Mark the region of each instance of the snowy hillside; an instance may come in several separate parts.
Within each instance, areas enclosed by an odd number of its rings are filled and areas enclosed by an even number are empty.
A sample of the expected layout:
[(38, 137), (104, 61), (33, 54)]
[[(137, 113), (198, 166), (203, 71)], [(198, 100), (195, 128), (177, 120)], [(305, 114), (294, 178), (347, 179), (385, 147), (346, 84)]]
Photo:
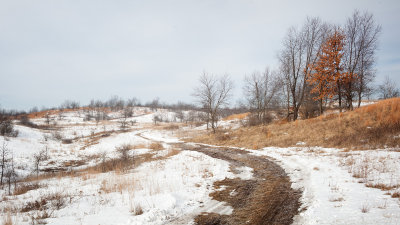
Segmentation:
[[(219, 215), (222, 219), (236, 216), (243, 209), (232, 203), (234, 198), (249, 198), (252, 194), (230, 186), (230, 181), (239, 182), (238, 187), (257, 181), (268, 184), (268, 180), (259, 177), (258, 167), (250, 162), (246, 165), (246, 158), (235, 156), (234, 150), (228, 154), (230, 159), (201, 151), (202, 145), (187, 142), (180, 138), (194, 132), (204, 132), (206, 125), (196, 127), (179, 121), (174, 112), (163, 110), (152, 111), (145, 108), (136, 108), (131, 116), (124, 118), (122, 112), (110, 112), (108, 120), (87, 120), (84, 111), (74, 111), (51, 115), (50, 119), (41, 117), (30, 119), (32, 123), (43, 126), (33, 127), (14, 125), (20, 134), (16, 137), (0, 137), (0, 142), (7, 151), (7, 157), (12, 158), (19, 182), (8, 185), (5, 178), (3, 187), (0, 191), (0, 220), (5, 224), (9, 221), (16, 224), (195, 224), (199, 215)], [(281, 166), (290, 178), (292, 190), (300, 191), (300, 206), (293, 220), (293, 224), (400, 224), (400, 212), (400, 153), (397, 148), (374, 151), (346, 151), (339, 149), (302, 146), (306, 143), (298, 143), (298, 147), (282, 148), (269, 147), (258, 150), (239, 149), (261, 160), (271, 160)], [(239, 126), (239, 120), (221, 121), (220, 126), (230, 130)], [(45, 154), (38, 164), (39, 172), (35, 170), (35, 158), (40, 152)], [(215, 193), (223, 193), (229, 191), (225, 201), (217, 198)], [(225, 151), (223, 147), (208, 145), (216, 151)], [(163, 118), (156, 124), (155, 117)], [(122, 128), (122, 121), (128, 121)], [(227, 183), (221, 186), (218, 182)]]

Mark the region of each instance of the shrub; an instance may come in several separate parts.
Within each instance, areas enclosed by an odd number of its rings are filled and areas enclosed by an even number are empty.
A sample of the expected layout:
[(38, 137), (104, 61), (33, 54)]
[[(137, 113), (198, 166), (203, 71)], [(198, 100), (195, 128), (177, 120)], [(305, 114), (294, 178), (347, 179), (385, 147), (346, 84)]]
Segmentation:
[(52, 135), (53, 139), (60, 141), (62, 141), (63, 137), (61, 133), (58, 131), (54, 131), (53, 133), (52, 131)]
[(22, 116), (21, 116), (20, 120), (20, 124), (25, 126), (33, 128), (37, 128), (38, 126), (32, 122), (30, 120), (28, 116), (24, 115)]
[(74, 141), (71, 139), (62, 139), (62, 143), (65, 144), (70, 144)]
[(143, 214), (143, 210), (141, 206), (137, 204), (133, 206), (133, 210), (132, 208), (131, 211), (134, 215), (139, 215)]
[(129, 155), (129, 151), (134, 148), (129, 144), (123, 144), (122, 146), (116, 147), (117, 152), (119, 153), (120, 159), (122, 159), (125, 163), (125, 161), (129, 161), (129, 160), (134, 157), (132, 157)]
[(18, 136), (18, 131), (14, 129), (14, 126), (11, 120), (7, 118), (1, 121), (0, 122), (0, 135), (3, 136), (7, 136), (14, 137)]
[(400, 198), (400, 191), (397, 191), (393, 193), (391, 195), (392, 198)]

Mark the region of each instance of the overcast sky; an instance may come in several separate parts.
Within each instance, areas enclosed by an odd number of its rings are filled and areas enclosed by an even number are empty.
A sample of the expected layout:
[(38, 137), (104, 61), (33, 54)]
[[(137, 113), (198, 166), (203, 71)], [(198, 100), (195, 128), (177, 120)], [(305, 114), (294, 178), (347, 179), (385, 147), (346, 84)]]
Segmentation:
[(235, 83), (235, 99), (240, 97), (243, 76), (266, 67), (277, 68), (276, 56), (282, 45), (282, 40), (290, 26), (301, 26), (307, 16), (319, 16), (322, 20), (342, 25), (355, 9), (366, 10), (374, 14), (376, 21), (382, 25), (383, 31), (380, 37), (380, 46), (377, 55), (377, 82), (381, 81), (387, 74), (400, 86), (400, 4), (399, 0), (387, 1), (344, 0), (326, 1), (317, 0), (311, 1), (199, 0), (188, 0), (172, 1), (166, 0), (126, 1), (112, 0), (106, 1), (56, 0), (12, 0), (0, 0), (0, 107), (8, 109), (22, 109), (27, 110), (34, 106), (58, 106), (66, 99), (75, 100), (86, 105), (92, 98), (105, 100), (114, 94), (125, 98), (136, 97), (145, 102), (157, 97), (166, 102), (193, 101), (191, 94), (199, 76), (204, 71), (215, 74), (231, 74)]

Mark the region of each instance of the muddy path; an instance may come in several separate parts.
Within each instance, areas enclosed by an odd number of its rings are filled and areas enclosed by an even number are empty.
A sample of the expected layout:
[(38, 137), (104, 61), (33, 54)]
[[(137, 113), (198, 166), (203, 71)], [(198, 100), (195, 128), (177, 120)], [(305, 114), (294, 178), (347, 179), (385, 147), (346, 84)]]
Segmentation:
[(219, 148), (202, 145), (192, 145), (181, 143), (175, 146), (187, 150), (198, 151), (214, 158), (225, 160), (231, 163), (231, 170), (235, 173), (239, 173), (236, 168), (245, 166), (253, 168), (253, 179), (247, 180), (237, 179), (226, 179), (214, 183), (215, 189), (223, 189), (209, 194), (214, 200), (226, 202), (233, 207), (233, 211), (231, 215), (221, 215), (214, 213), (204, 213), (196, 216), (195, 221), (198, 224), (207, 224), (211, 225), (222, 224), (250, 224), (254, 225), (263, 224), (292, 224), (294, 216), (298, 214), (298, 210), (300, 206), (299, 200), (301, 196), (301, 192), (291, 188), (291, 183), (289, 177), (281, 167), (269, 159), (252, 155), (247, 151), (230, 148)]

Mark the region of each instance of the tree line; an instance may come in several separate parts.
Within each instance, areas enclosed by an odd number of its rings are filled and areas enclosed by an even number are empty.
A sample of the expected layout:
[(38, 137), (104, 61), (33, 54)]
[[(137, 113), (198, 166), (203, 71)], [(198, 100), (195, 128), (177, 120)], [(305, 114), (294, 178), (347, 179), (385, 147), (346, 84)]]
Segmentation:
[[(251, 113), (251, 117), (256, 124), (271, 122), (270, 110), (284, 107), (287, 120), (297, 120), (300, 116), (304, 119), (320, 115), (329, 104), (336, 104), (339, 110), (353, 110), (354, 106), (360, 107), (363, 99), (368, 98), (375, 92), (379, 92), (381, 98), (399, 97), (399, 90), (387, 76), (383, 83), (377, 87), (372, 86), (376, 73), (376, 55), (379, 37), (383, 29), (375, 20), (372, 13), (355, 10), (343, 25), (331, 24), (324, 22), (318, 17), (312, 18), (308, 17), (302, 26), (289, 28), (283, 39), (281, 49), (277, 55), (279, 63), (278, 69), (272, 70), (268, 68), (263, 72), (256, 72), (244, 78), (243, 94), (247, 107)], [(228, 75), (220, 76), (204, 73), (200, 77), (198, 86), (194, 90), (193, 96), (208, 115), (208, 119), (214, 132), (217, 125), (219, 110), (228, 105), (233, 84), (231, 79)]]

